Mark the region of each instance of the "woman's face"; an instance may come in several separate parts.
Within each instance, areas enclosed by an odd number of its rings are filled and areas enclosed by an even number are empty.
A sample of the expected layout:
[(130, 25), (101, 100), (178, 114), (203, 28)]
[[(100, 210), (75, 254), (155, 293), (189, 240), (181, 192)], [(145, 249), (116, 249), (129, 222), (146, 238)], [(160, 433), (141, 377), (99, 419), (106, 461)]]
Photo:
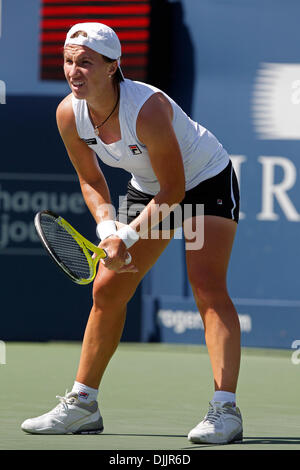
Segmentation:
[(85, 99), (99, 94), (107, 85), (111, 80), (108, 78), (112, 68), (112, 64), (107, 62), (103, 59), (102, 55), (85, 46), (75, 45), (67, 45), (64, 50), (64, 73), (72, 92), (77, 99)]

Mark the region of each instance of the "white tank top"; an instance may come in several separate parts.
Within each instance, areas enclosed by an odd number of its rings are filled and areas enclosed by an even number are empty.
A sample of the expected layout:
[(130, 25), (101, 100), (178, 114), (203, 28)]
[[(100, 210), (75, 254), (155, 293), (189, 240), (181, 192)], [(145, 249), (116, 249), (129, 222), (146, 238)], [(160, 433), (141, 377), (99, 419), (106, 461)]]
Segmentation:
[(131, 183), (135, 188), (147, 194), (154, 195), (159, 192), (160, 186), (152, 168), (147, 147), (140, 142), (136, 134), (136, 122), (138, 114), (142, 106), (153, 93), (160, 92), (170, 101), (173, 109), (173, 126), (181, 151), (184, 165), (186, 185), (186, 191), (190, 190), (203, 181), (216, 175), (224, 169), (229, 162), (229, 157), (226, 151), (213, 134), (199, 124), (190, 119), (182, 109), (167, 95), (157, 88), (144, 83), (126, 79), (120, 83), (119, 119), (121, 134), (121, 139), (115, 143), (105, 144), (94, 132), (94, 128), (90, 120), (86, 101), (76, 99), (72, 94), (72, 102), (78, 134), (97, 155), (103, 162), (111, 166), (122, 168), (132, 174)]

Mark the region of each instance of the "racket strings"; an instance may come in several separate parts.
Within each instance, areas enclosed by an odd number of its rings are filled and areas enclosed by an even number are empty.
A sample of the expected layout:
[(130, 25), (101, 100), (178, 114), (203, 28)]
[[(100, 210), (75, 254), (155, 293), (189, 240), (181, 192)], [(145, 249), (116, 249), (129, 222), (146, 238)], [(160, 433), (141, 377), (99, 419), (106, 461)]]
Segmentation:
[(58, 224), (56, 220), (44, 214), (41, 220), (41, 226), (50, 248), (59, 259), (59, 261), (79, 279), (88, 279), (91, 275), (91, 269), (85, 253), (82, 248), (69, 232), (67, 232), (65, 228)]

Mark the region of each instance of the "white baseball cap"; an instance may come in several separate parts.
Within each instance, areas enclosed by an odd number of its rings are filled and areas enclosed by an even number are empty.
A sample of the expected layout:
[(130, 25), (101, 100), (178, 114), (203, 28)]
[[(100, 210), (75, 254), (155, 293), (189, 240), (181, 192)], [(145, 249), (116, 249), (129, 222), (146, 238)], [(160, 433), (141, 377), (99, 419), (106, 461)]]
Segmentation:
[[(93, 22), (87, 22), (85, 23), (80, 23), (73, 25), (67, 34), (64, 46), (69, 44), (82, 45), (88, 47), (96, 52), (101, 54), (113, 60), (117, 60), (119, 72), (122, 80), (124, 80), (124, 76), (120, 67), (121, 49), (121, 45), (118, 36), (111, 28), (104, 24)], [(87, 37), (81, 35), (71, 38), (77, 31), (84, 31), (87, 35)]]

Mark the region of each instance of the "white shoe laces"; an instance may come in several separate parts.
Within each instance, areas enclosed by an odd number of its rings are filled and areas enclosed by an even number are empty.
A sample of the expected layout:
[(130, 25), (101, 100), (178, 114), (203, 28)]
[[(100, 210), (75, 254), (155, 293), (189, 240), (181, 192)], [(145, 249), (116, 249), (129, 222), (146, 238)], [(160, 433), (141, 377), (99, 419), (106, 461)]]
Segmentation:
[(222, 407), (216, 406), (212, 403), (209, 403), (209, 408), (208, 412), (203, 421), (203, 422), (207, 422), (206, 421), (212, 424), (214, 424), (221, 416), (225, 410)]
[(53, 411), (58, 412), (63, 408), (67, 413), (68, 409), (68, 404), (70, 404), (74, 402), (74, 398), (72, 397), (67, 397), (68, 391), (67, 389), (64, 396), (63, 397), (58, 395), (55, 397), (61, 402), (55, 407)]

